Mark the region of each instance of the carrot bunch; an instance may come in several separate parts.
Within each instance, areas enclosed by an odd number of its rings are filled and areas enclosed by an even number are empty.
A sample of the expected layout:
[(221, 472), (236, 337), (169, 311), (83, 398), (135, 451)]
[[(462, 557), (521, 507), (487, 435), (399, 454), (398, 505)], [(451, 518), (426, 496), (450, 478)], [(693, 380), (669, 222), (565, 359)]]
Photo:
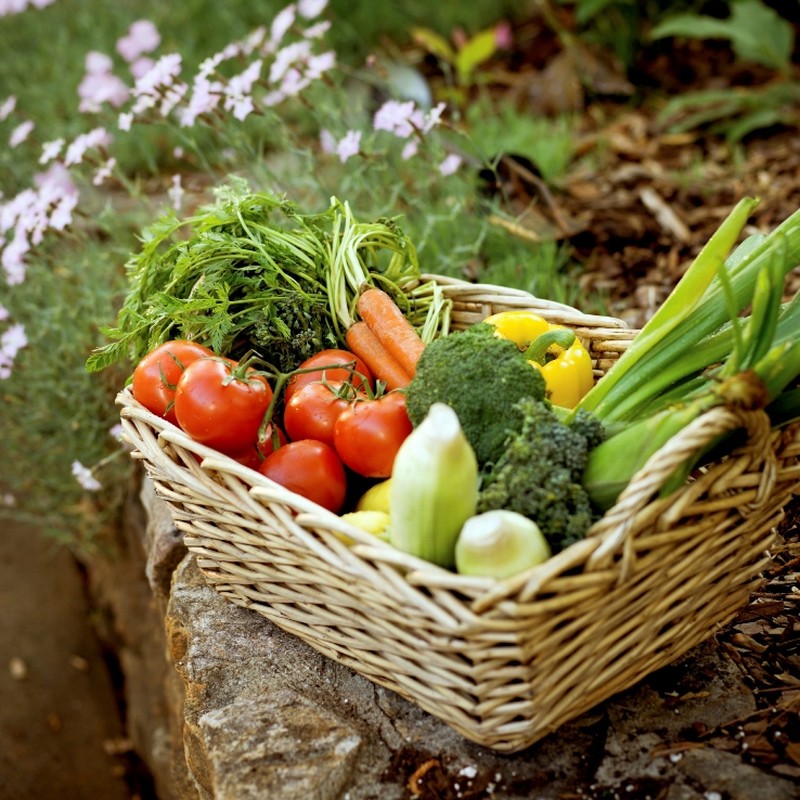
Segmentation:
[(365, 362), (377, 379), (383, 381), (389, 390), (408, 386), (416, 371), (416, 364), (425, 346), (423, 341), (397, 304), (389, 294), (379, 288), (371, 287), (361, 293), (357, 302), (357, 309), (360, 319), (350, 326), (346, 334), (347, 347)]

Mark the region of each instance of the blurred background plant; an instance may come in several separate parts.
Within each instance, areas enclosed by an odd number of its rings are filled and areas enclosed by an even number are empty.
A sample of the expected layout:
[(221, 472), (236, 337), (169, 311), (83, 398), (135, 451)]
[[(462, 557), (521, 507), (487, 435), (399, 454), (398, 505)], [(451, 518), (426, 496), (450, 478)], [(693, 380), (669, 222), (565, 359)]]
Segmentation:
[(737, 142), (753, 131), (776, 125), (797, 125), (800, 99), (800, 84), (793, 77), (793, 56), (795, 48), (795, 33), (792, 24), (762, 0), (734, 0), (727, 4), (725, 16), (718, 17), (700, 13), (683, 13), (670, 15), (649, 31), (652, 42), (672, 36), (698, 40), (720, 40), (728, 42), (736, 59), (742, 63), (755, 65), (772, 73), (767, 83), (720, 90), (715, 88), (689, 92), (672, 98), (664, 106), (661, 117), (671, 132), (685, 132), (708, 124), (713, 132), (722, 133), (730, 142)]
[[(423, 270), (518, 287), (592, 311), (605, 311), (602, 296), (580, 290), (581, 264), (569, 242), (581, 224), (559, 215), (551, 197), (575, 170), (602, 168), (598, 147), (587, 148), (582, 138), (601, 109), (584, 114), (594, 98), (611, 96), (633, 109), (644, 99), (635, 74), (642, 49), (696, 34), (685, 14), (710, 15), (725, 27), (709, 30), (739, 60), (754, 57), (738, 32), (755, 13), (764, 34), (777, 31), (778, 40), (759, 66), (776, 86), (793, 87), (782, 20), (753, 9), (758, 0), (731, 3), (478, 0), (472, 3), (356, 3), (334, 0), (236, 2), (125, 0), (111, 4), (93, 0), (0, 1), (0, 168), (0, 427), (5, 465), (0, 476), (0, 517), (26, 518), (76, 548), (98, 547), (121, 507), (132, 469), (114, 434), (118, 415), (112, 399), (132, 365), (87, 374), (86, 357), (104, 340), (100, 329), (112, 324), (127, 287), (125, 265), (149, 225), (166, 213), (188, 214), (211, 199), (213, 188), (237, 176), (256, 188), (284, 194), (307, 210), (324, 209), (333, 195), (348, 201), (359, 219), (396, 217), (418, 248)], [(688, 105), (678, 109), (690, 125), (721, 121), (687, 116)], [(581, 83), (580, 100), (563, 89)]]

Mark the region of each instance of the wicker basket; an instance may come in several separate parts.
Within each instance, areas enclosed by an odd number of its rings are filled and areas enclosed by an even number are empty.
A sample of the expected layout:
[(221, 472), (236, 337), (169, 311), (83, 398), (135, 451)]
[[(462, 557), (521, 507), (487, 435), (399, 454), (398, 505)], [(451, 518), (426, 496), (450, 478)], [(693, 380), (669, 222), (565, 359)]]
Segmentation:
[[(327, 656), (409, 699), (474, 742), (501, 751), (519, 751), (608, 697), (676, 659), (730, 620), (756, 587), (783, 507), (800, 484), (800, 425), (773, 432), (764, 412), (734, 413), (720, 408), (703, 416), (656, 454), (634, 479), (613, 509), (582, 540), (539, 566), (504, 582), (460, 576), (402, 553), (238, 463), (190, 440), (181, 430), (142, 408), (125, 389), (118, 395), (125, 434), (172, 515), (211, 586), (230, 601), (255, 610)], [(592, 316), (509, 289), (436, 278), (453, 302), (453, 326), (462, 327), (500, 310), (524, 307), (572, 327), (588, 344), (600, 374), (636, 334), (617, 319)], [(723, 431), (744, 426), (748, 442), (737, 452), (708, 468), (666, 500), (654, 496), (672, 468)]]

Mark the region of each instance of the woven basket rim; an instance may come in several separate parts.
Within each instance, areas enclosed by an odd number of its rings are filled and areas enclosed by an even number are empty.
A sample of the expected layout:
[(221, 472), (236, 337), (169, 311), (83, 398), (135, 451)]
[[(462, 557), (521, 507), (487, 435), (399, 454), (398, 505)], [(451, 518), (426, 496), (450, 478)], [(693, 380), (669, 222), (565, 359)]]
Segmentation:
[[(420, 558), (401, 551), (389, 543), (353, 525), (334, 513), (276, 483), (255, 470), (239, 463), (229, 456), (195, 441), (177, 426), (148, 410), (132, 397), (131, 387), (127, 386), (117, 394), (116, 401), (122, 408), (122, 417), (135, 416), (147, 422), (161, 440), (185, 448), (202, 458), (199, 465), (203, 472), (221, 467), (228, 473), (235, 475), (247, 484), (250, 495), (261, 500), (283, 503), (295, 511), (297, 524), (313, 526), (317, 522), (353, 539), (355, 553), (380, 552), (382, 560), (396, 563), (408, 576), (418, 576), (414, 583), (425, 580), (457, 590), (463, 589), (466, 594), (485, 593), (496, 601), (498, 597), (514, 595), (521, 586), (529, 586), (528, 593), (551, 576), (581, 566), (592, 565), (592, 556), (615, 536), (620, 537), (620, 524), (606, 524), (614, 516), (632, 519), (635, 512), (628, 506), (616, 504), (588, 530), (586, 536), (543, 562), (511, 577), (502, 579), (461, 575)], [(741, 414), (735, 414), (724, 408), (711, 408), (691, 426), (675, 436), (670, 445), (675, 452), (695, 451), (697, 444), (697, 431), (709, 427), (701, 436), (703, 440), (709, 439), (720, 430), (744, 425)], [(668, 475), (661, 464), (662, 450), (654, 454), (632, 480), (625, 496), (636, 495), (637, 507), (644, 503), (640, 485), (644, 485), (646, 493), (652, 494)], [(604, 558), (595, 568), (602, 569), (624, 546), (624, 539), (615, 543), (615, 550), (603, 553)], [(691, 491), (691, 486), (683, 486), (670, 498), (675, 503), (683, 492)]]

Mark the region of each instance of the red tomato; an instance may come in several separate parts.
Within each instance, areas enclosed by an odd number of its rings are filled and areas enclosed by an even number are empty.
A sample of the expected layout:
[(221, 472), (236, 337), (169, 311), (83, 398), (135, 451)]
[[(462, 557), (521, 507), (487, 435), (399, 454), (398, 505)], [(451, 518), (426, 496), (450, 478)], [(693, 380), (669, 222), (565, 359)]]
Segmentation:
[(132, 380), (132, 396), (147, 409), (177, 425), (174, 409), (175, 390), (179, 379), (187, 366), (200, 358), (214, 356), (211, 350), (197, 343), (186, 340), (173, 340), (158, 346), (141, 359), (134, 370)]
[[(319, 370), (297, 374), (291, 377), (284, 390), (284, 402), (288, 403), (294, 393), (302, 386), (312, 382), (318, 382), (322, 380), (348, 382), (358, 389), (364, 384), (359, 375), (366, 377), (368, 385), (373, 386), (373, 377), (369, 369), (363, 361), (352, 353), (343, 349), (327, 349), (317, 353), (302, 363), (297, 369), (307, 369), (320, 368)], [(321, 368), (343, 363), (346, 367)]]
[(349, 405), (349, 401), (337, 393), (347, 384), (338, 381), (333, 383), (321, 382), (307, 383), (296, 390), (285, 407), (283, 415), (283, 423), (290, 440), (315, 439), (323, 442), (334, 447), (333, 435), (334, 426), (339, 416)]
[(284, 445), (288, 442), (286, 436), (280, 428), (269, 423), (264, 436), (261, 442), (253, 442), (242, 453), (234, 453), (231, 457), (235, 460), (244, 465), (257, 470), (266, 457), (279, 447)]
[(333, 448), (322, 442), (309, 439), (303, 439), (285, 445), (276, 450), (265, 459), (259, 468), (259, 472), (289, 490), (304, 497), (337, 514), (343, 507), (346, 495), (346, 474), (343, 464)]
[(192, 363), (179, 379), (175, 394), (175, 412), (179, 425), (193, 439), (228, 454), (242, 453), (257, 440), (258, 432), (272, 397), (272, 390), (264, 377), (250, 370), (242, 378), (233, 372), (239, 364), (231, 359), (213, 357), (201, 359)]
[(334, 428), (334, 446), (345, 465), (362, 476), (373, 478), (389, 478), (398, 448), (413, 429), (406, 411), (405, 395), (400, 392), (391, 392), (373, 400), (356, 401), (340, 414)]

